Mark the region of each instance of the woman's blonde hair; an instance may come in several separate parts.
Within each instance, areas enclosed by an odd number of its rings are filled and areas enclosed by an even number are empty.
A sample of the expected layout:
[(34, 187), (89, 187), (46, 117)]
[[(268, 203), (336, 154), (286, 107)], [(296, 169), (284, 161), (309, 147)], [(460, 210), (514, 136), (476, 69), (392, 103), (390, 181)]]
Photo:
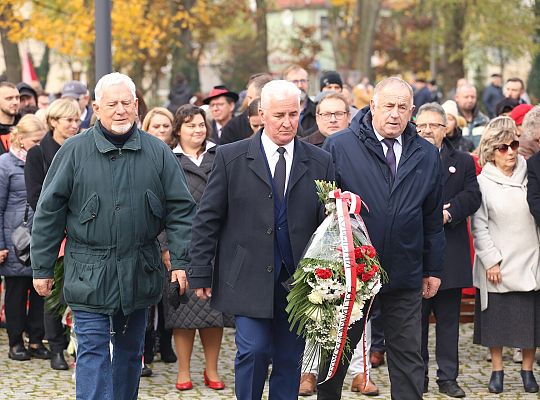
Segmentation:
[[(172, 113), (167, 109), (163, 107), (155, 107), (150, 110), (146, 115), (143, 121), (142, 126), (142, 130), (146, 131), (150, 128), (151, 120), (157, 115), (162, 115), (169, 119), (171, 126), (171, 130), (173, 125), (174, 117)], [(171, 132), (171, 136), (167, 144), (172, 148), (176, 147), (178, 141), (176, 137), (172, 131)]]
[(31, 135), (37, 132), (41, 132), (45, 133), (47, 130), (47, 128), (39, 118), (32, 114), (25, 114), (20, 120), (16, 126), (11, 129), (10, 134), (10, 140), (11, 146), (18, 147), (21, 145), (21, 141)]
[(497, 145), (516, 139), (517, 135), (517, 128), (514, 121), (510, 117), (504, 116), (493, 118), (484, 129), (478, 149), (479, 161), (480, 166), (484, 167), (489, 162), (493, 161), (493, 155)]
[(54, 130), (51, 124), (51, 120), (57, 120), (60, 118), (67, 118), (80, 117), (80, 109), (78, 103), (73, 99), (66, 98), (62, 98), (53, 101), (50, 105), (47, 110), (47, 123), (49, 130)]

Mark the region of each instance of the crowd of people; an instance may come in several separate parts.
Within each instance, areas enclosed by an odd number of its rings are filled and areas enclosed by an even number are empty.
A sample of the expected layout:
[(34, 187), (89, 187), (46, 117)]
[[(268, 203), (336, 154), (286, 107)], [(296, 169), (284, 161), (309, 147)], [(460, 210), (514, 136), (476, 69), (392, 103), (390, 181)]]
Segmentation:
[[(130, 77), (116, 72), (101, 77), (92, 94), (81, 81), (66, 82), (57, 100), (25, 83), (0, 82), (0, 266), (10, 360), (48, 359), (52, 369), (67, 370), (66, 351), (69, 341), (61, 314), (43, 305), (56, 287), (73, 317), (76, 338), (76, 390), (78, 399), (136, 398), (140, 377), (150, 376), (157, 352), (164, 363), (177, 363), (176, 390), (193, 389), (190, 361), (197, 331), (204, 351), (204, 385), (217, 391), (226, 388), (218, 368), (223, 329), (234, 328), (237, 350), (235, 362), (235, 392), (238, 399), (260, 399), (268, 379), (270, 399), (288, 399), (316, 394), (319, 399), (340, 399), (347, 373), (352, 377), (350, 389), (372, 397), (380, 392), (369, 371), (388, 362), (392, 399), (419, 399), (430, 390), (428, 341), (435, 340), (438, 391), (451, 397), (467, 396), (459, 384), (459, 322), (463, 288), (476, 287), (474, 343), (486, 347), (493, 371), (486, 390), (494, 394), (504, 392), (503, 347), (513, 348), (515, 362), (520, 362), (524, 392), (539, 392), (533, 371), (540, 334), (540, 108), (530, 104), (522, 79), (492, 75), (480, 101), (477, 88), (463, 77), (449, 95), (443, 97), (433, 81), (385, 78), (373, 86), (366, 78), (351, 88), (337, 71), (324, 71), (319, 78), (319, 92), (314, 95), (307, 70), (294, 64), (277, 77), (265, 72), (251, 76), (240, 94), (219, 84), (198, 102), (182, 78), (166, 106), (148, 109)], [(372, 241), (389, 279), (376, 297), (365, 330), (363, 319), (349, 328), (350, 344), (333, 378), (323, 382), (330, 360), (303, 360), (304, 341), (290, 330), (286, 308), (287, 285), (309, 240), (326, 214), (313, 185), (316, 179), (335, 181), (340, 188), (359, 194), (370, 210), (363, 216)], [(32, 229), (31, 267), (23, 265), (17, 257), (11, 234), (26, 220)], [(435, 319), (435, 337), (430, 337), (429, 320)], [(62, 269), (58, 279), (58, 259), (63, 260)]]

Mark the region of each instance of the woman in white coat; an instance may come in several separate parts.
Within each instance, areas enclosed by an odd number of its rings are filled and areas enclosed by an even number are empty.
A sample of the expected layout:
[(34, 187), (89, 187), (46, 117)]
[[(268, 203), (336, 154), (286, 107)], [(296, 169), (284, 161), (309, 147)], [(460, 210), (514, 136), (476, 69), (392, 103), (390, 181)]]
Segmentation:
[(476, 254), (474, 264), (473, 281), (478, 290), (475, 321), (474, 343), (489, 347), (492, 359), (492, 373), (488, 388), (491, 393), (502, 393), (504, 375), (502, 359), (503, 346), (521, 348), (523, 355), (521, 375), (525, 392), (538, 393), (538, 387), (532, 371), (536, 346), (540, 345), (540, 242), (537, 227), (527, 205), (527, 167), (524, 158), (518, 154), (517, 127), (509, 117), (497, 117), (485, 127), (479, 147), (479, 161), (483, 169), (478, 179), (482, 195), (482, 205), (473, 217), (471, 226)]

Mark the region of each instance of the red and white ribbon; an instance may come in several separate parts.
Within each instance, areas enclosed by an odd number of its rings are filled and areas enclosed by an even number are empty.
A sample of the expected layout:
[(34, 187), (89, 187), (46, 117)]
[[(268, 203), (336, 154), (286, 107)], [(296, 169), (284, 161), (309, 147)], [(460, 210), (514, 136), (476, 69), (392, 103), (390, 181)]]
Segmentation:
[(330, 364), (327, 375), (322, 383), (331, 379), (337, 370), (343, 351), (345, 345), (352, 311), (356, 295), (356, 285), (357, 279), (356, 262), (354, 252), (354, 245), (351, 227), (350, 214), (359, 214), (362, 202), (359, 196), (350, 192), (342, 192), (338, 189), (329, 193), (329, 197), (336, 199), (336, 209), (340, 234), (340, 238), (346, 283), (346, 289), (341, 312), (339, 318), (336, 343), (330, 360)]

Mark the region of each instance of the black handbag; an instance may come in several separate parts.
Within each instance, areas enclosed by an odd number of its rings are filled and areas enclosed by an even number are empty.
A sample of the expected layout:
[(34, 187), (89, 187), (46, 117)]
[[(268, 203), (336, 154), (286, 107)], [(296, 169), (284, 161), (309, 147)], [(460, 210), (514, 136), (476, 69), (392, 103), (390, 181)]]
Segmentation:
[(31, 233), (28, 224), (28, 220), (29, 204), (27, 201), (23, 221), (12, 233), (11, 237), (12, 241), (14, 247), (15, 255), (18, 261), (25, 266), (29, 267), (31, 265), (30, 252)]

